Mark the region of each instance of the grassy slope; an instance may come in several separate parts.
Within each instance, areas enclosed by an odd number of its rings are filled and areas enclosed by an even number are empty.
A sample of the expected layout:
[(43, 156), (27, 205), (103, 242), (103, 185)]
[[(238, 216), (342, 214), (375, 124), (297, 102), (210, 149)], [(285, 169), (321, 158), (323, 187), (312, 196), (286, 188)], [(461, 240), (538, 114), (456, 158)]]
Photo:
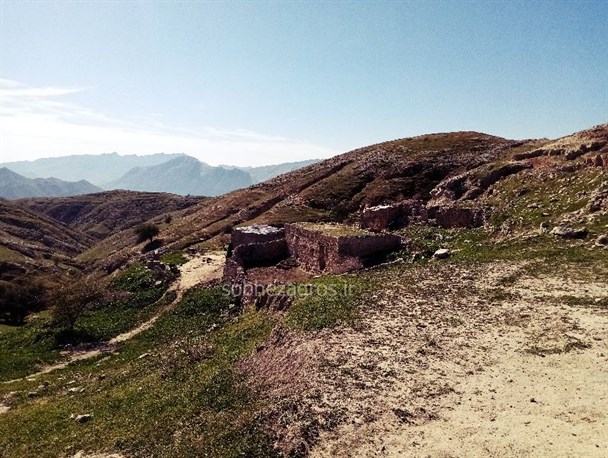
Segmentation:
[[(112, 287), (115, 291), (122, 292), (123, 298), (109, 301), (102, 306), (84, 313), (77, 321), (74, 331), (68, 334), (53, 326), (50, 312), (46, 311), (31, 319), (23, 326), (11, 328), (0, 334), (0, 382), (23, 377), (35, 372), (41, 366), (64, 359), (60, 352), (62, 346), (68, 343), (82, 343), (106, 341), (119, 334), (127, 331), (150, 318), (158, 308), (162, 307), (164, 301), (155, 302), (162, 297), (165, 285), (155, 285), (156, 279), (153, 273), (139, 265), (135, 264), (116, 278)], [(170, 300), (169, 295), (165, 300)]]

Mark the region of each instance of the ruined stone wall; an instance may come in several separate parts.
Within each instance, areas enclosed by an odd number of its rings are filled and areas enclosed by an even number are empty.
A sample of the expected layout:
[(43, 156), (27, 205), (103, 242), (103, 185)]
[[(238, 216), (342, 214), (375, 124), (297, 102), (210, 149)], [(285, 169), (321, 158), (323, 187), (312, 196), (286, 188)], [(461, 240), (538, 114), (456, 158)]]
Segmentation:
[(277, 228), (269, 226), (246, 226), (248, 227), (234, 228), (231, 235), (231, 245), (233, 249), (241, 245), (270, 242), (284, 239), (284, 228)]
[(244, 268), (268, 266), (273, 265), (287, 258), (288, 256), (288, 247), (285, 239), (281, 239), (262, 243), (256, 243), (240, 245), (234, 249), (232, 257), (237, 260)]
[(338, 238), (338, 253), (344, 256), (352, 256), (360, 258), (365, 258), (379, 254), (392, 252), (400, 248), (401, 240), (397, 235), (382, 235), (366, 237), (358, 237), (352, 236)]
[(448, 228), (473, 228), (482, 226), (484, 223), (484, 214), (483, 210), (476, 208), (466, 207), (458, 205), (452, 205), (450, 206), (434, 206), (427, 209), (429, 218), (434, 220), (439, 227)]
[(262, 267), (274, 265), (281, 261), (286, 259), (289, 255), (286, 240), (282, 239), (261, 243), (242, 244), (233, 249), (229, 257), (227, 258), (224, 270), (224, 280), (232, 281), (245, 275), (246, 269), (254, 267)]
[(381, 232), (391, 229), (395, 229), (406, 226), (413, 221), (426, 221), (426, 210), (420, 200), (407, 199), (396, 203), (371, 207), (364, 209), (361, 215), (360, 224), (362, 228), (375, 232)]
[(405, 219), (404, 210), (399, 204), (392, 204), (366, 208), (362, 212), (360, 224), (363, 229), (367, 229), (376, 232), (383, 231), (398, 225), (400, 221)]
[(338, 274), (361, 269), (373, 264), (376, 260), (400, 247), (400, 238), (392, 235), (376, 236), (333, 236), (322, 234), (321, 232), (308, 230), (292, 224), (285, 226), (285, 234), (290, 256), (297, 260), (302, 269), (315, 274), (326, 273)]
[[(336, 238), (327, 236), (315, 231), (310, 231), (296, 225), (287, 224), (285, 228), (285, 235), (290, 256), (295, 259), (303, 270), (313, 273), (332, 272), (331, 268), (336, 262), (334, 254), (338, 253), (338, 242)], [(330, 265), (328, 267), (328, 260)]]

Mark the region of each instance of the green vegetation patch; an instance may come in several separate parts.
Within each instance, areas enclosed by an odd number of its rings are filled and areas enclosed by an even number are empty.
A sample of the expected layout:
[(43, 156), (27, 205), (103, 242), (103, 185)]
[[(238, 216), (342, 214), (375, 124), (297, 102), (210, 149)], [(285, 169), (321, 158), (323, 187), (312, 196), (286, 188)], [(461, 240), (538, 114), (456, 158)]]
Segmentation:
[[(106, 341), (133, 328), (152, 317), (159, 308), (171, 302), (175, 297), (175, 292), (170, 292), (163, 298), (167, 283), (166, 278), (162, 278), (156, 273), (137, 263), (117, 275), (110, 284), (107, 299), (91, 305), (82, 305), (82, 309), (78, 311), (72, 328), (54, 320), (50, 310), (34, 316), (25, 324), (0, 333), (0, 381), (4, 381), (24, 377), (37, 371), (40, 367), (63, 359), (60, 352), (65, 346)], [(65, 306), (59, 302), (56, 307)]]
[(307, 230), (318, 232), (333, 237), (365, 236), (374, 236), (374, 234), (358, 227), (340, 224), (318, 223), (298, 223), (298, 225)]
[(61, 359), (61, 355), (56, 351), (55, 340), (50, 330), (50, 315), (45, 311), (24, 325), (5, 329), (0, 334), (0, 382), (22, 377), (33, 371), (38, 365), (49, 364)]
[(541, 222), (554, 220), (562, 215), (582, 209), (589, 201), (589, 191), (595, 182), (598, 187), (602, 180), (606, 177), (604, 173), (595, 169), (580, 170), (575, 174), (567, 172), (556, 173), (552, 176), (541, 179), (532, 179), (525, 173), (514, 175), (500, 181), (495, 187), (495, 192), (488, 198), (488, 202), (493, 208), (490, 223), (496, 226), (505, 225), (512, 227), (538, 226)]
[(286, 322), (290, 328), (310, 331), (333, 327), (342, 324), (351, 325), (355, 323), (361, 306), (367, 302), (368, 296), (373, 289), (374, 282), (372, 277), (368, 275), (351, 275), (335, 276), (331, 275), (316, 278), (305, 284), (298, 284), (288, 290), (293, 300), (293, 304), (288, 311)]
[(163, 254), (160, 258), (161, 261), (166, 264), (179, 266), (184, 264), (188, 262), (188, 258), (186, 256), (183, 252), (174, 252)]
[(152, 271), (139, 262), (135, 262), (126, 269), (119, 273), (113, 280), (111, 286), (115, 289), (134, 293), (153, 287), (157, 279)]
[[(241, 314), (220, 288), (196, 290), (189, 292), (177, 308), (159, 319), (154, 326), (121, 346), (118, 354), (108, 358), (83, 362), (46, 377), (50, 387), (35, 398), (19, 395), (15, 397), (12, 410), (3, 416), (0, 426), (0, 456), (53, 456), (70, 455), (82, 450), (89, 452), (111, 451), (133, 456), (200, 457), (275, 457), (271, 441), (260, 425), (260, 413), (263, 409), (262, 397), (246, 384), (236, 365), (240, 358), (251, 352), (269, 336), (274, 321), (266, 312), (249, 310)], [(70, 414), (91, 414), (93, 419), (81, 425), (70, 418)], [(83, 388), (83, 393), (69, 394), (70, 387)], [(0, 398), (11, 388), (0, 386)]]

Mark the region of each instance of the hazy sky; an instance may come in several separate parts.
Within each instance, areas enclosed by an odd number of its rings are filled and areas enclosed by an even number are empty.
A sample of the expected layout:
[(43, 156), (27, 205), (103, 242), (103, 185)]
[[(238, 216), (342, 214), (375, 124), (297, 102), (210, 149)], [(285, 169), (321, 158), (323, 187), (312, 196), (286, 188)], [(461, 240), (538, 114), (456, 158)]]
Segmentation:
[(512, 138), (555, 137), (608, 121), (608, 1), (409, 2), (181, 2), (127, 1), (33, 2), (0, 0), (0, 160), (7, 161), (59, 155), (110, 152), (145, 154), (159, 152), (190, 154), (211, 164), (253, 165), (323, 157), (380, 141), (432, 132), (476, 130)]

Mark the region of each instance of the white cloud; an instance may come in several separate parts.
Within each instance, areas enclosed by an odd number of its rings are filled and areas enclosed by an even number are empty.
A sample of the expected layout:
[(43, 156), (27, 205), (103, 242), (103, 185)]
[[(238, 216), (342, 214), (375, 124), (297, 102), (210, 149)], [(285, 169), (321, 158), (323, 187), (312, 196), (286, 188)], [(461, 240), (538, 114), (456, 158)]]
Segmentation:
[(259, 165), (326, 157), (338, 153), (328, 148), (312, 143), (263, 134), (243, 129), (223, 129), (206, 126), (196, 129), (171, 127), (160, 121), (158, 115), (151, 115), (149, 119), (136, 123), (118, 118), (66, 101), (67, 96), (87, 90), (82, 88), (34, 87), (12, 80), (0, 79), (0, 162), (5, 162), (75, 154), (98, 154), (116, 151), (123, 154), (186, 153), (213, 165), (223, 164), (238, 165)]

